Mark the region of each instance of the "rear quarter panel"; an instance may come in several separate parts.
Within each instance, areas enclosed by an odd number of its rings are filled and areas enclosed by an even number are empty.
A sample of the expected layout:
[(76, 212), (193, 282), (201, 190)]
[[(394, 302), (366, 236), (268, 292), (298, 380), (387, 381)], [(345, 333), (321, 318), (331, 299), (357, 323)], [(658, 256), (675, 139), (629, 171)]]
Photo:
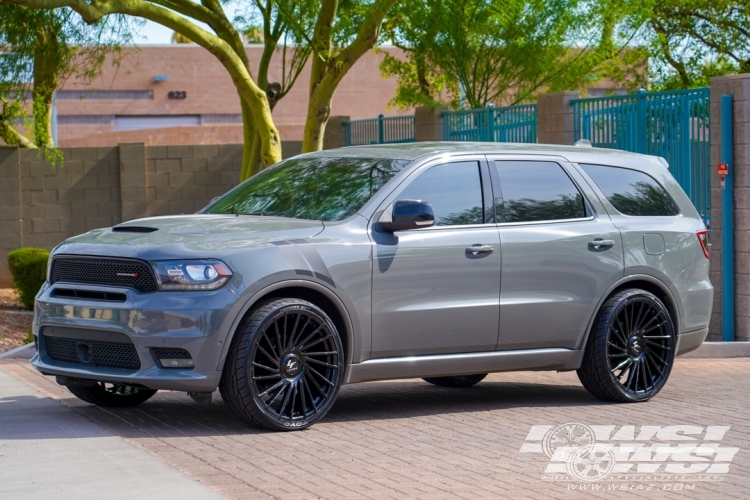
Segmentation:
[[(641, 161), (632, 160), (612, 165), (639, 170), (656, 179), (667, 191), (677, 204), (681, 212), (679, 216), (661, 217), (636, 217), (623, 215), (615, 209), (593, 180), (589, 181), (617, 228), (621, 231), (624, 250), (624, 276), (646, 275), (654, 277), (670, 289), (674, 298), (678, 320), (678, 332), (689, 332), (708, 327), (713, 299), (713, 288), (709, 279), (709, 260), (705, 258), (696, 233), (705, 227), (702, 219), (678, 183), (665, 167), (655, 158), (642, 157)], [(654, 237), (660, 234), (664, 241), (664, 253), (658, 254), (648, 251), (644, 239)], [(604, 162), (579, 160), (579, 163), (608, 164)]]

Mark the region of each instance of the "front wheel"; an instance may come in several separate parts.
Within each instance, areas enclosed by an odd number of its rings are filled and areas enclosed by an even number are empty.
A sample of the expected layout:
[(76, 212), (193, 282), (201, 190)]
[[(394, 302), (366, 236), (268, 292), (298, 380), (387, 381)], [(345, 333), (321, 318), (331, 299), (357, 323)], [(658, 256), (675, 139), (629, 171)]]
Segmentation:
[(97, 382), (92, 386), (70, 385), (66, 386), (70, 392), (83, 401), (92, 404), (103, 407), (132, 407), (140, 404), (151, 398), (157, 391), (155, 390), (125, 385), (111, 384), (106, 384), (101, 382)]
[(270, 430), (296, 430), (308, 427), (323, 418), (333, 404), (342, 383), (344, 370), (344, 354), (342, 344), (335, 325), (322, 309), (309, 302), (296, 299), (277, 299), (269, 301), (257, 308), (237, 332), (230, 348), (219, 388), (223, 399), (238, 417), (246, 423)]
[(577, 370), (578, 377), (586, 389), (597, 398), (608, 401), (627, 402), (647, 401), (657, 394), (664, 386), (670, 374), (675, 354), (675, 327), (666, 306), (654, 295), (641, 289), (632, 289), (618, 293), (606, 302), (593, 325), (581, 368)]

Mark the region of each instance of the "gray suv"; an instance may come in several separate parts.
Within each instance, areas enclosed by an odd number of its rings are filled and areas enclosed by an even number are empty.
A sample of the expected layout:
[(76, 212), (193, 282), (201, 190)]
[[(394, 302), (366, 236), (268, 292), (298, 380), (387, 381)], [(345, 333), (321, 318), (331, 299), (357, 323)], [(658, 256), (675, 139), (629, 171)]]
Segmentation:
[(459, 388), (473, 386), (491, 372), (522, 370), (576, 370), (584, 387), (598, 399), (626, 402), (646, 401), (659, 392), (668, 379), (675, 356), (697, 348), (706, 338), (713, 299), (705, 224), (661, 158), (583, 147), (479, 143), (421, 143), (348, 148), (301, 155), (267, 169), (215, 200), (197, 214), (143, 219), (92, 231), (63, 242), (52, 252), (47, 280), (38, 295), (33, 329), (39, 353), (30, 361), (42, 374), (54, 376), (81, 400), (106, 407), (142, 404), (158, 390), (186, 391), (199, 402), (209, 401), (217, 387), (227, 405), (245, 422), (276, 431), (306, 428), (324, 417), (344, 383), (419, 377), (434, 385)]

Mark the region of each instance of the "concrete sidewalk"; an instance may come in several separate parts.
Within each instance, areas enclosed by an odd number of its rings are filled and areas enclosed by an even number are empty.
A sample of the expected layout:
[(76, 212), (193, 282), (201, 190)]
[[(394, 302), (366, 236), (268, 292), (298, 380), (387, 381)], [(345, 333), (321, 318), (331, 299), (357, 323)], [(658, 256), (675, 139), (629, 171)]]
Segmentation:
[(108, 500), (145, 498), (172, 499), (218, 499), (226, 498), (146, 452), (132, 445), (55, 400), (45, 396), (0, 369), (0, 498), (9, 499), (74, 499), (78, 500), (107, 498)]

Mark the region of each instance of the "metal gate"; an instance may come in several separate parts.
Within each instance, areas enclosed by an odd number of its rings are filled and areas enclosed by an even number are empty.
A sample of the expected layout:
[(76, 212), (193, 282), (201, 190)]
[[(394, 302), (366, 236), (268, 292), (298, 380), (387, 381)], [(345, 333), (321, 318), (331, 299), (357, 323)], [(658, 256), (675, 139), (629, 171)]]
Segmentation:
[(664, 157), (669, 163), (671, 172), (685, 191), (708, 225), (710, 221), (711, 198), (710, 167), (710, 119), (709, 88), (649, 93), (643, 90), (631, 95), (572, 100), (574, 116), (574, 140), (587, 139), (593, 146), (618, 149)]
[(378, 118), (357, 120), (344, 121), (345, 135), (345, 145), (350, 146), (376, 144), (387, 144), (413, 142), (415, 141), (415, 119), (413, 115), (407, 116), (385, 117), (381, 114)]
[(443, 141), (513, 142), (520, 143), (537, 143), (537, 108), (536, 104), (495, 107), (490, 104), (487, 108), (452, 111), (442, 113), (443, 123)]

